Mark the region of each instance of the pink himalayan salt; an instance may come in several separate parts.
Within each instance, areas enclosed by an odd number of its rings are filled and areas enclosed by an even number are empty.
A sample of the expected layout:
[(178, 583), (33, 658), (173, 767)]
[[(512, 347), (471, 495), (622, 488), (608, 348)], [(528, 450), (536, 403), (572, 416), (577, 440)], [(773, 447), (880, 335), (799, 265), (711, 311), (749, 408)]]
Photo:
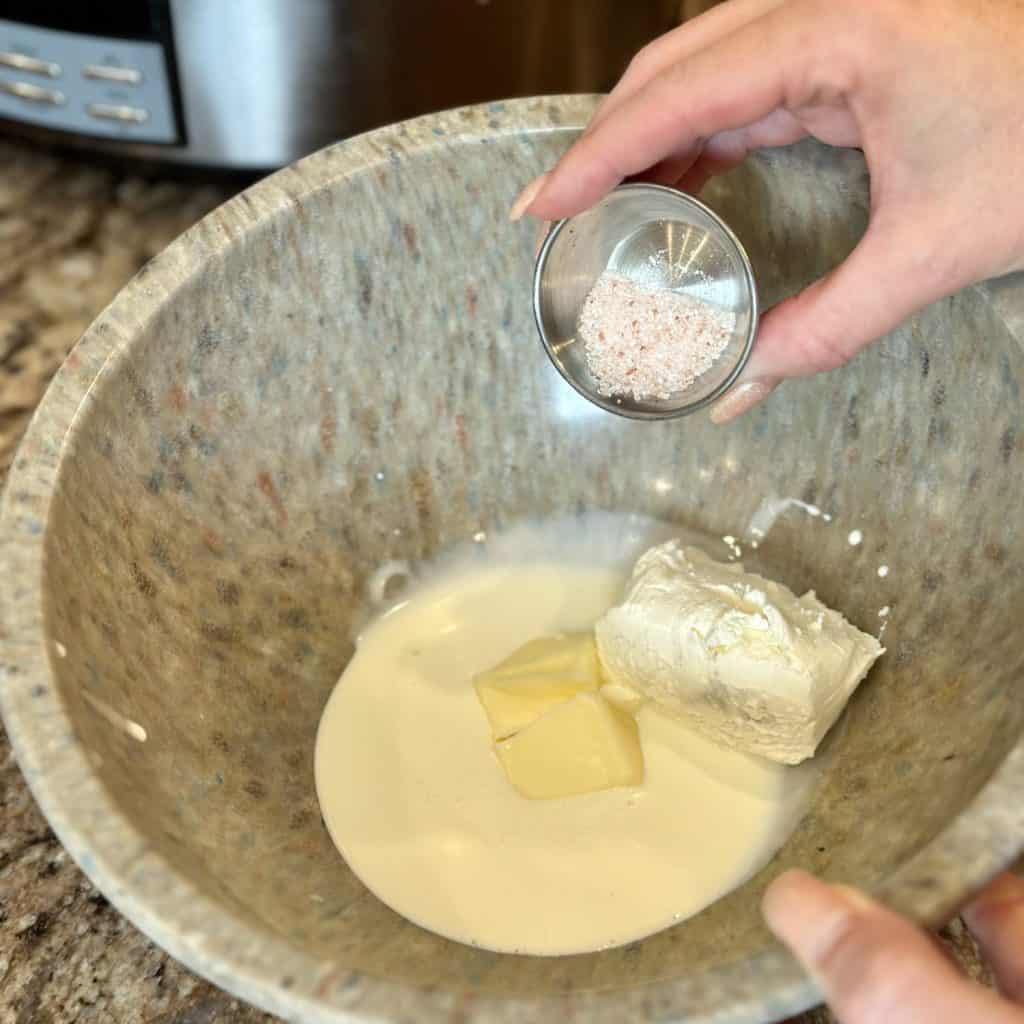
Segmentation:
[(711, 367), (728, 344), (735, 326), (735, 315), (700, 300), (665, 289), (647, 289), (623, 275), (607, 271), (598, 278), (584, 302), (578, 328), (588, 366), (601, 395), (630, 397), (635, 400), (667, 399), (684, 390)]

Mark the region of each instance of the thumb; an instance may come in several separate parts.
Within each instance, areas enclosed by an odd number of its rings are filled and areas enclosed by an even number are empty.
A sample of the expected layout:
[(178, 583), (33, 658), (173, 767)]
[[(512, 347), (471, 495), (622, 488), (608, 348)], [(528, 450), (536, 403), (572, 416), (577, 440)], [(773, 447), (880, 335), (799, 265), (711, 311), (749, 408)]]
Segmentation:
[(992, 993), (968, 982), (925, 933), (905, 919), (854, 890), (825, 884), (802, 872), (791, 871), (778, 878), (766, 893), (763, 908), (768, 925), (816, 980), (828, 1002), (844, 1024), (961, 1024), (967, 1021), (984, 1021), (988, 1024), (1021, 1024), (1020, 1014)]
[(906, 318), (929, 303), (967, 283), (953, 279), (952, 273), (935, 258), (934, 249), (914, 226), (915, 217), (901, 217), (896, 225), (873, 223), (846, 261), (797, 295), (778, 304), (763, 317), (751, 357), (738, 383), (714, 408), (711, 419), (722, 423), (740, 414), (765, 397), (783, 379), (810, 375), (843, 366), (867, 345), (895, 328)]

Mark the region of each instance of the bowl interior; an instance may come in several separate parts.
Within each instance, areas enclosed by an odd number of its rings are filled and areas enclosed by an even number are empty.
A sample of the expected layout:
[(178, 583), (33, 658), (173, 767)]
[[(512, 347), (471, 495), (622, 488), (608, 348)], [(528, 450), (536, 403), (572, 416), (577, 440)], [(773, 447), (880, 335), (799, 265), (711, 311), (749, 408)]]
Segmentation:
[[(879, 885), (953, 820), (992, 774), (1022, 731), (1018, 610), (1024, 597), (1024, 536), (1015, 521), (1023, 466), (1020, 346), (979, 289), (936, 304), (842, 371), (784, 387), (763, 409), (724, 429), (701, 420), (643, 424), (604, 414), (575, 394), (542, 355), (531, 320), (531, 227), (507, 225), (509, 197), (564, 149), (568, 136), (542, 116), (537, 128), (414, 134), (402, 156), (370, 138), (360, 167), (331, 170), (347, 151), (327, 151), (306, 164), (315, 185), (293, 190), (288, 175), (258, 187), (276, 198), (268, 213), (244, 195), (188, 238), (192, 270), (165, 288), (159, 261), (134, 287), (145, 315), (121, 319), (132, 341), (112, 355), (80, 408), (63, 452), (45, 531), (44, 598), (53, 675), (79, 744), (132, 836), (227, 914), (250, 946), (281, 939), (314, 961), (453, 994), (541, 994), (629, 988), (749, 960), (772, 946), (757, 909), (766, 880), (791, 863), (863, 886)], [(311, 761), (319, 715), (369, 611), (366, 582), (384, 561), (424, 559), (485, 529), (592, 508), (638, 512), (740, 539), (774, 518), (758, 552), (792, 588), (812, 588), (868, 631), (885, 622), (888, 650), (829, 743), (833, 761), (810, 812), (775, 861), (750, 883), (696, 918), (627, 948), (556, 960), (496, 955), (450, 943), (405, 922), (369, 895), (336, 854), (318, 815)], [(801, 287), (845, 256), (866, 224), (865, 174), (858, 158), (799, 147), (758, 158), (710, 186), (705, 197), (743, 239), (768, 304)], [(84, 845), (109, 843), (110, 825), (66, 809)], [(143, 903), (161, 884), (159, 873), (125, 882)], [(833, 518), (809, 515), (801, 503), (814, 503)]]
[[(555, 224), (539, 255), (535, 279), (535, 313), (542, 340), (552, 361), (568, 382), (584, 396), (606, 411), (639, 419), (665, 418), (694, 412), (711, 403), (727, 389), (739, 373), (749, 353), (757, 320), (757, 293), (749, 262), (739, 240), (714, 211), (688, 195), (662, 186), (636, 183), (620, 186), (582, 214)], [(603, 394), (592, 373), (577, 331), (582, 307), (596, 281), (606, 271), (626, 277), (646, 289), (665, 289), (700, 301), (734, 316), (730, 339), (712, 365), (683, 390), (664, 398)]]

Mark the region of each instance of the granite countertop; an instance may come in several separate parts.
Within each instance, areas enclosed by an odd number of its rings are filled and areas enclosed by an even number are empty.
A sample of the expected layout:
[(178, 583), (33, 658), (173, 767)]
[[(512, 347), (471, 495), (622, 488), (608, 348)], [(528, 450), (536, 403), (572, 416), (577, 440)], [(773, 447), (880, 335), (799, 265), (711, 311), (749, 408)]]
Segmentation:
[[(150, 181), (0, 141), (0, 484), (4, 479), (19, 440), (47, 384), (77, 337), (141, 264), (229, 194), (224, 186)], [(73, 864), (37, 809), (19, 772), (6, 736), (0, 727), (0, 1024), (214, 1024), (254, 1024), (273, 1020), (196, 978), (148, 941), (107, 903)], [(965, 929), (956, 921), (942, 936), (973, 977), (990, 980)], [(828, 1024), (835, 1019), (823, 1009), (800, 1017), (800, 1024)]]
[[(228, 195), (226, 188), (210, 185), (147, 181), (0, 141), (0, 482), (4, 479), (21, 436), (52, 375), (85, 327), (144, 262)], [(71, 862), (37, 808), (19, 772), (4, 731), (0, 727), (0, 1024), (252, 1024), (272, 1020), (196, 978), (148, 941), (108, 904)]]

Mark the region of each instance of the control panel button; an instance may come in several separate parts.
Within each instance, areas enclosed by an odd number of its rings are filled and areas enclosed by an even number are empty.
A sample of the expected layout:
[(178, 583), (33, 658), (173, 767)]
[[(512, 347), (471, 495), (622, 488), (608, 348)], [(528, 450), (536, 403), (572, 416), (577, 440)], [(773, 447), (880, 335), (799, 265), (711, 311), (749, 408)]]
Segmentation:
[(144, 77), (140, 69), (130, 67), (100, 64), (89, 64), (82, 68), (82, 75), (89, 79), (111, 82), (121, 84), (138, 85), (142, 83)]
[(11, 51), (0, 51), (0, 66), (53, 78), (60, 77), (62, 70), (61, 66), (54, 62)]
[(86, 109), (89, 115), (99, 119), (132, 124), (141, 124), (147, 121), (149, 116), (148, 111), (142, 108), (126, 105), (104, 104), (89, 104)]
[[(11, 6), (27, 11), (34, 6), (41, 11), (40, 20), (51, 20), (45, 12), (63, 10), (128, 7), (128, 3), (56, 3), (52, 0), (0, 1), (0, 123), (11, 121), (118, 143), (140, 143), (175, 146), (184, 145), (184, 124), (176, 109), (169, 40), (127, 38), (45, 28), (22, 21), (12, 19), (7, 10)], [(135, 0), (134, 6), (155, 6), (148, 2), (140, 4)], [(161, 10), (169, 4), (156, 4)]]
[(0, 80), (0, 92), (8, 94), (33, 103), (60, 106), (65, 104), (66, 100), (64, 94), (58, 91), (45, 88), (28, 82)]

